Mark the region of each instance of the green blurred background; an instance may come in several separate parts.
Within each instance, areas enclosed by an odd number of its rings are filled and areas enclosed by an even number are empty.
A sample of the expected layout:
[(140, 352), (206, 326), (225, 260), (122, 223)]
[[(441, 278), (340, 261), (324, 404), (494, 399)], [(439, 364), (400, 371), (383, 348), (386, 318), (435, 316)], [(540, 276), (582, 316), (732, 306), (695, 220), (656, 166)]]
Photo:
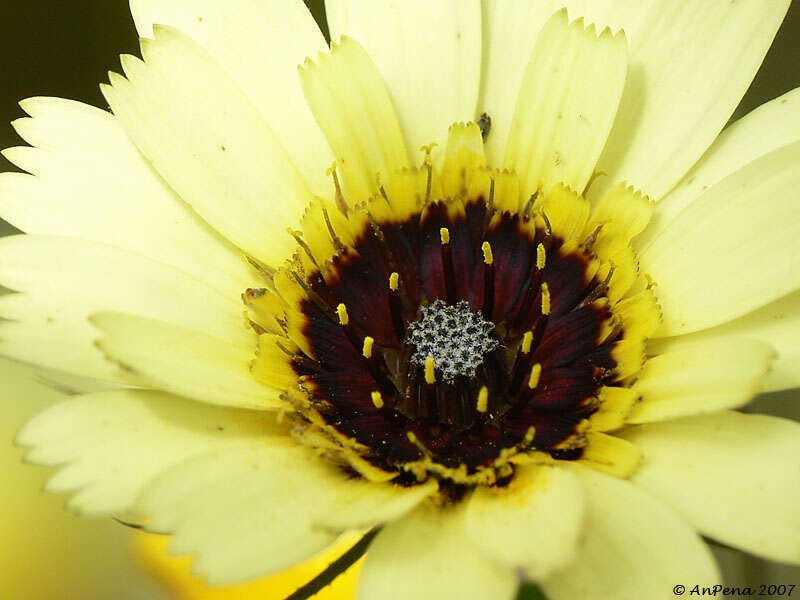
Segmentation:
[[(5, 531), (2, 524), (17, 523), (37, 513), (37, 522), (23, 523), (30, 548), (19, 547), (14, 566), (0, 560), (0, 598), (7, 598), (14, 580), (35, 580), (39, 572), (44, 577), (19, 599), (88, 600), (106, 598), (149, 598), (164, 597), (142, 577), (127, 557), (127, 543), (123, 528), (109, 521), (79, 521), (59, 511), (63, 499), (36, 494), (44, 479), (43, 471), (18, 465), (19, 452), (8, 448), (16, 427), (43, 404), (9, 407), (15, 396), (0, 375), (0, 483), (13, 469), (15, 490), (6, 488), (2, 494), (19, 494), (18, 502), (0, 503), (0, 532)], [(22, 143), (7, 122), (24, 115), (17, 103), (22, 98), (38, 95), (67, 97), (107, 108), (97, 84), (107, 80), (107, 70), (119, 70), (118, 54), (128, 53), (138, 54), (138, 42), (125, 0), (0, 0), (0, 149)], [(736, 119), (762, 103), (800, 85), (800, 7), (793, 5), (752, 86), (733, 115)], [(730, 550), (716, 549), (730, 584), (800, 583), (800, 569), (777, 566)], [(760, 397), (748, 410), (771, 413), (800, 419), (800, 405), (795, 394), (782, 393)], [(321, 0), (306, 1), (327, 35)], [(0, 236), (16, 230), (0, 220)], [(0, 172), (15, 168), (0, 156)], [(47, 550), (48, 536), (53, 536), (51, 548)]]

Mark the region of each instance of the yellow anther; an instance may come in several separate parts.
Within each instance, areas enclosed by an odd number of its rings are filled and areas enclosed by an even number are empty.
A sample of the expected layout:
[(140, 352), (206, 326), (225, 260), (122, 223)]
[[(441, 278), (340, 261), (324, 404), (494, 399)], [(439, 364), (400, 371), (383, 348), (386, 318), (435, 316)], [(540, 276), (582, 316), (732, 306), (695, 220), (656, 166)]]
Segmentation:
[(541, 364), (537, 363), (533, 365), (528, 382), (528, 386), (530, 389), (534, 389), (537, 387), (541, 373)]
[(545, 249), (542, 243), (539, 243), (537, 247), (537, 260), (536, 265), (539, 270), (543, 269), (545, 265), (546, 259), (546, 254)]
[(531, 331), (527, 331), (523, 336), (521, 347), (521, 352), (524, 354), (528, 354), (531, 350), (533, 335)]
[(371, 358), (374, 341), (374, 338), (370, 336), (366, 336), (363, 341), (362, 354), (367, 359)]
[(546, 282), (545, 282), (541, 284), (541, 311), (543, 315), (549, 315), (551, 308), (551, 298), (548, 286)]
[(488, 241), (483, 241), (481, 248), (483, 253), (484, 263), (488, 265), (493, 265), (493, 256), (491, 247)]
[(371, 399), (374, 405), (377, 409), (381, 409), (384, 405), (381, 393), (378, 391), (372, 391), (371, 394)]
[(441, 243), (442, 245), (449, 244), (450, 239), (450, 235), (449, 231), (446, 227), (442, 227), (441, 229), (440, 227), (440, 237)]
[(483, 413), (487, 412), (488, 404), (488, 390), (486, 386), (482, 386), (479, 392), (477, 402), (476, 408), (478, 412)]
[(424, 368), (425, 370), (425, 379), (426, 383), (430, 384), (434, 384), (436, 382), (435, 371), (435, 364), (433, 356), (428, 356), (425, 362)]
[(389, 287), (391, 291), (397, 291), (399, 288), (399, 274), (396, 272), (391, 272), (389, 279)]
[(339, 320), (340, 325), (347, 326), (349, 322), (349, 316), (346, 307), (344, 303), (340, 303), (337, 307), (336, 310)]

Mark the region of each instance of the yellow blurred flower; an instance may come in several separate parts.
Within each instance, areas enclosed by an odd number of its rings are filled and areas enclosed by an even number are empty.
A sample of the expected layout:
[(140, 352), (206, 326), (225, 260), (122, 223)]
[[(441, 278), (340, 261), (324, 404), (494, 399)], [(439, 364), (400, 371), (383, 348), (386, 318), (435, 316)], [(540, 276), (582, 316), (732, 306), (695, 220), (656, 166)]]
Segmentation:
[[(199, 578), (191, 574), (191, 558), (169, 556), (167, 552), (169, 537), (145, 534), (135, 537), (135, 551), (142, 564), (165, 585), (177, 600), (283, 600), (314, 577), (358, 540), (359, 535), (347, 535), (338, 543), (317, 557), (279, 573), (234, 586), (212, 587)], [(355, 588), (363, 558), (335, 580), (330, 586), (326, 587), (314, 596), (314, 600), (354, 600)]]

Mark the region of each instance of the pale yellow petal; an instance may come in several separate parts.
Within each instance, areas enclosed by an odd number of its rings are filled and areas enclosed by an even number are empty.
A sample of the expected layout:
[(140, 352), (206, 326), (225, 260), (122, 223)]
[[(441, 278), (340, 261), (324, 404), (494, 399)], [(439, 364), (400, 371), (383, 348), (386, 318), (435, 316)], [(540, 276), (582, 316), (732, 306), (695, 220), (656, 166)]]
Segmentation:
[(153, 24), (172, 26), (186, 33), (203, 46), (216, 61), (233, 77), (256, 108), (314, 194), (328, 196), (332, 185), (325, 173), (332, 160), (332, 154), (303, 97), (296, 70), (306, 57), (327, 48), (323, 36), (304, 3), (299, 0), (282, 0), (276, 3), (253, 0), (236, 0), (229, 2), (210, 0), (131, 0), (131, 9), (140, 37), (154, 38)]
[(478, 487), (469, 501), (466, 510), (466, 527), (471, 540), (490, 558), (509, 567), (522, 570), (528, 578), (537, 580), (564, 566), (574, 557), (583, 528), (586, 506), (585, 496), (578, 477), (571, 471), (555, 467), (529, 467), (519, 469), (509, 486), (501, 488)]
[(648, 360), (631, 389), (640, 396), (640, 401), (629, 414), (627, 421), (633, 423), (643, 423), (661, 421), (688, 415), (712, 412), (744, 405), (761, 391), (761, 383), (770, 366), (775, 351), (768, 343), (746, 338), (709, 339), (702, 341), (685, 341), (680, 337), (666, 339), (649, 347), (649, 351), (657, 355)]
[(281, 570), (305, 560), (329, 545), (337, 538), (339, 530), (326, 519), (335, 506), (352, 516), (349, 525), (371, 526), (397, 517), (421, 499), (422, 492), (389, 484), (377, 484), (351, 479), (332, 463), (319, 459), (310, 449), (294, 445), (279, 446), (263, 440), (245, 443), (184, 462), (163, 474), (155, 484), (142, 495), (137, 511), (150, 517), (148, 528), (175, 533), (170, 551), (177, 554), (191, 553), (195, 556), (194, 571), (215, 584), (230, 583)]
[(466, 532), (464, 507), (445, 507), (422, 506), (404, 518), (385, 527), (372, 543), (363, 567), (357, 596), (359, 600), (406, 600), (410, 598), (456, 598), (460, 600), (513, 599), (517, 588), (517, 579), (511, 568), (499, 565), (484, 556)]
[(789, 0), (745, 0), (733, 2), (726, 0), (631, 0), (600, 2), (593, 0), (581, 0), (567, 3), (578, 14), (586, 13), (597, 22), (624, 29), (630, 44), (630, 68), (616, 122), (597, 167), (609, 175), (597, 181), (598, 194), (620, 180), (629, 182), (655, 201), (663, 197), (693, 165), (714, 140), (727, 121), (753, 79), (789, 6)]
[(412, 161), (416, 163), (422, 157), (419, 147), (436, 142), (439, 146), (432, 151), (434, 160), (442, 156), (449, 126), (454, 122), (475, 120), (481, 65), (481, 8), (479, 0), (464, 0), (445, 2), (431, 2), (424, 0), (406, 0), (399, 2), (384, 0), (329, 0), (325, 5), (332, 40), (336, 41), (341, 35), (352, 36), (365, 48), (385, 82), (395, 108)]
[[(712, 342), (742, 338), (749, 338), (761, 341), (773, 347), (776, 355), (771, 362), (769, 370), (762, 381), (762, 391), (772, 391), (800, 387), (800, 314), (800, 291), (796, 291), (755, 311), (718, 326), (674, 339), (689, 342)], [(669, 343), (674, 338), (666, 338), (663, 343)]]
[(773, 560), (800, 564), (800, 513), (797, 509), (800, 499), (800, 425), (796, 422), (769, 416), (724, 412), (632, 428), (623, 434), (642, 449), (646, 459), (633, 477), (634, 482), (670, 505), (701, 533), (724, 543)]
[(62, 466), (45, 487), (48, 492), (75, 493), (66, 504), (70, 509), (84, 515), (120, 514), (129, 509), (145, 486), (163, 471), (193, 456), (245, 440), (260, 440), (267, 436), (275, 436), (281, 430), (272, 416), (266, 413), (208, 406), (160, 392), (132, 390), (119, 390), (76, 397), (47, 409), (25, 425), (17, 437), (17, 443), (27, 448), (26, 459), (37, 464)]
[(695, 0), (547, 0), (535, 3), (524, 0), (484, 0), (484, 60), (478, 112), (487, 111), (493, 118), (493, 131), (487, 142), (487, 155), (491, 163), (501, 159), (515, 100), (530, 53), (545, 21), (553, 12), (566, 5), (571, 18), (583, 17), (601, 29), (609, 25), (615, 33), (623, 29), (629, 43), (630, 65), (619, 112), (597, 169), (609, 174), (595, 183), (599, 195), (617, 182), (628, 181), (654, 200), (661, 198), (690, 169), (722, 129), (756, 73), (789, 5), (789, 0), (763, 1)]
[(741, 169), (751, 162), (775, 150), (800, 140), (800, 87), (762, 105), (737, 121), (726, 127), (697, 163), (671, 192), (660, 201), (652, 222), (646, 230), (635, 242), (640, 249), (645, 249), (672, 221), (684, 209), (711, 187), (729, 175)]
[(102, 86), (107, 100), (133, 141), (174, 190), (216, 229), (244, 251), (267, 264), (279, 264), (297, 245), (285, 229), (297, 224), (311, 196), (300, 175), (256, 108), (226, 71), (198, 44), (177, 30), (158, 26), (153, 40), (142, 40), (144, 62), (126, 55), (122, 60), (127, 79), (111, 74), (112, 86)]
[(23, 100), (20, 105), (31, 117), (16, 120), (13, 124), (20, 136), (35, 148), (12, 148), (3, 152), (8, 158), (25, 166), (34, 176), (16, 173), (0, 173), (0, 215), (26, 233), (84, 238), (129, 250), (179, 269), (225, 293), (237, 295), (252, 282), (252, 274), (240, 258), (240, 252), (210, 227), (168, 187), (130, 141), (119, 122), (108, 112), (70, 100), (40, 97)]
[(129, 372), (156, 388), (201, 401), (219, 405), (258, 409), (277, 409), (285, 406), (279, 397), (281, 391), (259, 384), (249, 371), (254, 349), (235, 345), (226, 340), (195, 329), (190, 329), (161, 321), (118, 312), (99, 312), (91, 315), (90, 321), (103, 334), (97, 344), (107, 358), (115, 363), (125, 372)]
[(583, 543), (574, 561), (561, 572), (540, 582), (550, 600), (633, 600), (671, 598), (673, 587), (679, 583), (712, 586), (720, 582), (720, 576), (709, 549), (691, 527), (669, 508), (630, 482), (582, 468), (579, 473), (585, 488), (588, 500), (587, 520)]
[[(502, 164), (517, 97), (536, 39), (545, 23), (561, 5), (555, 0), (531, 2), (527, 0), (482, 0), (483, 20), (483, 50), (481, 76), (481, 86), (477, 113), (484, 112), (491, 117), (491, 129), (486, 141), (486, 151), (488, 162), (495, 165)], [(580, 15), (569, 13), (572, 18)]]
[(688, 333), (726, 322), (762, 306), (800, 287), (800, 215), (800, 172), (796, 167), (800, 157), (800, 141), (761, 157), (713, 186), (681, 212), (640, 257), (641, 270), (651, 279), (662, 310), (663, 324), (656, 334), (664, 336)]
[(581, 18), (569, 24), (566, 9), (555, 14), (545, 25), (537, 40), (523, 79), (510, 128), (505, 157), (505, 166), (516, 170), (520, 178), (522, 198), (526, 198), (541, 188), (547, 190), (560, 181), (579, 193), (583, 191), (592, 174), (615, 117), (625, 81), (627, 62), (626, 42), (623, 34), (612, 35), (609, 29), (599, 33), (593, 25), (586, 26)]
[(409, 166), (406, 150), (399, 124), (384, 82), (365, 50), (352, 38), (346, 37), (332, 46), (330, 54), (320, 53), (314, 62), (307, 60), (299, 73), (306, 99), (333, 151), (344, 189), (345, 202), (350, 206), (366, 201), (377, 189), (376, 177), (380, 174), (384, 179), (397, 170)]
[(17, 359), (80, 375), (114, 381), (120, 381), (118, 374), (93, 345), (99, 334), (87, 321), (88, 315), (99, 310), (119, 310), (157, 319), (184, 327), (202, 330), (242, 346), (252, 345), (255, 336), (244, 327), (241, 307), (236, 296), (227, 297), (179, 270), (125, 250), (82, 239), (49, 236), (25, 235), (0, 239), (0, 284), (22, 293), (5, 295), (0, 298), (0, 314), (11, 321), (0, 322), (0, 352)]

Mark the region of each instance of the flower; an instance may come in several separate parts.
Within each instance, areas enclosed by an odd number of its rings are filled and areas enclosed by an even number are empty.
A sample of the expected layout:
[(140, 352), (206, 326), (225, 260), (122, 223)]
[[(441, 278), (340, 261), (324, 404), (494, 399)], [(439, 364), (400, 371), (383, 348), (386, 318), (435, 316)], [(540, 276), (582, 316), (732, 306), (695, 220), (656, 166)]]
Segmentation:
[(33, 148), (10, 149), (5, 155), (33, 175), (3, 175), (0, 214), (29, 234), (1, 241), (0, 283), (20, 293), (2, 298), (2, 353), (56, 371), (49, 376), (82, 394), (35, 417), (18, 436), (34, 463), (67, 463), (49, 484), (51, 490), (76, 492), (68, 506), (82, 514), (119, 514), (153, 531), (173, 533), (172, 551), (196, 555), (195, 569), (215, 584), (239, 581), (299, 564), (334, 543), (342, 531), (382, 527), (368, 549), (358, 586), (360, 598), (513, 598), (522, 579), (537, 580), (550, 598), (669, 598), (677, 582), (713, 585), (720, 576), (701, 535), (777, 560), (798, 563), (798, 424), (734, 411), (762, 389), (795, 388), (798, 310), (798, 93), (790, 92), (719, 133), (749, 83), (786, 12), (787, 2), (611, 2), (601, 6), (459, 2), (329, 2), (330, 49), (301, 3), (132, 1), (144, 60), (126, 56), (103, 90), (114, 114), (59, 99), (29, 99), (17, 130)]

